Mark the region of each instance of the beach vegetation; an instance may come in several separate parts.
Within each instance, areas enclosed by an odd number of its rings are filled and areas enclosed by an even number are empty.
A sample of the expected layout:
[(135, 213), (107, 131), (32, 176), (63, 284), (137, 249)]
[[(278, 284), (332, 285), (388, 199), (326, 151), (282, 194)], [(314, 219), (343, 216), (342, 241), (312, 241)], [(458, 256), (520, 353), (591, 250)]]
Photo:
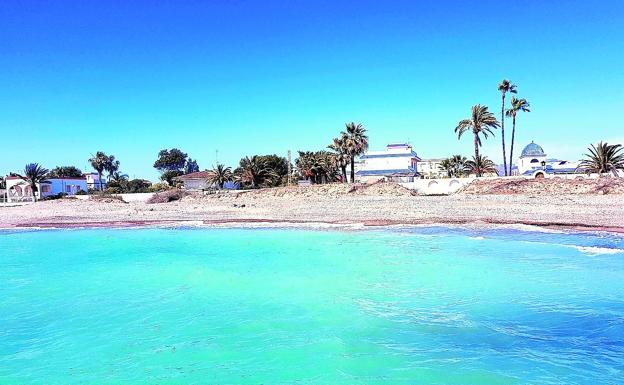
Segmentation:
[(208, 179), (208, 183), (216, 185), (219, 189), (223, 189), (225, 183), (234, 180), (234, 175), (231, 169), (231, 167), (227, 167), (222, 164), (218, 164), (211, 170), (211, 174)]
[(498, 170), (495, 163), (483, 155), (478, 155), (469, 160), (465, 164), (467, 174), (473, 174), (477, 176), (482, 176), (488, 174), (492, 174), (498, 176)]
[[(505, 118), (505, 99), (507, 93), (516, 94), (517, 92), (517, 86), (507, 79), (503, 79), (498, 86), (498, 91), (501, 92), (502, 101), (501, 104), (501, 122), (500, 120), (501, 129), (502, 149), (503, 159), (504, 175), (506, 176), (510, 174), (511, 171), (510, 169), (508, 174), (506, 155), (505, 140), (505, 132), (504, 128)], [(511, 169), (511, 163), (509, 168)]]
[(254, 155), (242, 158), (239, 163), (239, 167), (234, 172), (234, 180), (241, 183), (247, 187), (251, 188), (266, 187), (274, 187), (282, 184), (288, 172), (288, 164), (286, 159), (273, 155)]
[(299, 151), (296, 163), (297, 171), (300, 177), (306, 180), (310, 180), (312, 183), (319, 184), (334, 182), (340, 180), (339, 166), (336, 158), (336, 154), (328, 151), (318, 151), (314, 152), (308, 151)]
[(530, 112), (530, 104), (526, 99), (522, 98), (519, 99), (515, 97), (512, 97), (511, 102), (511, 107), (505, 111), (506, 116), (512, 118), (512, 130), (509, 161), (510, 159), (510, 172), (513, 165), (513, 152), (515, 141), (516, 124), (517, 116), (518, 112)]
[(190, 158), (186, 161), (186, 163), (184, 167), (184, 173), (187, 174), (188, 174), (201, 171), (200, 170), (197, 161)]
[(466, 176), (467, 172), (467, 165), (468, 160), (465, 156), (459, 155), (454, 155), (450, 157), (443, 160), (440, 165), (440, 170), (446, 171), (448, 178), (455, 177), (459, 177)]
[(341, 181), (346, 184), (347, 180), (347, 174), (346, 170), (348, 165), (351, 164), (351, 158), (346, 145), (347, 137), (343, 134), (338, 137), (333, 139), (332, 143), (328, 145), (328, 148), (333, 151), (334, 160), (336, 164), (341, 170)]
[(37, 163), (31, 163), (26, 165), (24, 169), (23, 174), (18, 176), (26, 181), (31, 190), (33, 195), (33, 198), (36, 202), (36, 194), (38, 191), (37, 185), (46, 182), (49, 170), (43, 167)]
[[(473, 134), (474, 154), (473, 159), (480, 159), (479, 148), (482, 144), (481, 136), (486, 139), (487, 139), (489, 135), (494, 135), (492, 130), (498, 128), (500, 125), (496, 118), (488, 109), (488, 107), (477, 104), (472, 107), (471, 115), (470, 118), (461, 120), (456, 127), (455, 131), (460, 139), (464, 133), (469, 132)], [(479, 177), (482, 175), (477, 168), (476, 176)]]
[(176, 148), (171, 149), (163, 149), (158, 153), (158, 157), (153, 166), (155, 168), (161, 173), (160, 179), (167, 182), (171, 186), (175, 185), (174, 178), (186, 174), (186, 171), (195, 172), (200, 171), (196, 161), (188, 158), (188, 154)]
[(616, 176), (619, 176), (618, 170), (624, 169), (624, 156), (622, 144), (615, 144), (611, 145), (606, 142), (601, 141), (597, 145), (591, 144), (585, 157), (579, 165), (578, 169), (590, 173), (597, 173), (601, 175), (607, 173), (612, 173)]
[(94, 170), (97, 172), (100, 183), (99, 184), (99, 188), (101, 192), (103, 189), (103, 183), (102, 185), (104, 171), (108, 171), (110, 173), (116, 171), (119, 167), (119, 161), (116, 161), (114, 156), (107, 156), (103, 151), (98, 151), (88, 160)]
[(345, 130), (341, 132), (341, 137), (343, 141), (343, 146), (345, 153), (349, 155), (350, 166), (350, 180), (352, 184), (355, 180), (355, 170), (354, 165), (355, 161), (355, 157), (365, 153), (368, 149), (368, 137), (366, 134), (366, 130), (362, 124), (357, 124), (353, 122), (345, 123)]
[(47, 176), (49, 179), (60, 178), (80, 178), (83, 176), (83, 172), (78, 168), (74, 166), (58, 166), (51, 170), (50, 170)]

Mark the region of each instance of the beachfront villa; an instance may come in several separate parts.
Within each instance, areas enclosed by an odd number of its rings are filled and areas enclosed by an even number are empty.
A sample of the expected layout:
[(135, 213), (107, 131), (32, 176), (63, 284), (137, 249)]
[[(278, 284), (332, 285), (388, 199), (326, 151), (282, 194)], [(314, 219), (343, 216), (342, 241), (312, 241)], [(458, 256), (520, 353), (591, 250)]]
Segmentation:
[(39, 199), (58, 194), (63, 193), (71, 196), (76, 194), (80, 191), (88, 191), (87, 181), (85, 177), (75, 178), (51, 178), (37, 184), (37, 191), (33, 194), (32, 188), (26, 180), (18, 176), (6, 176), (6, 193), (8, 202), (26, 202), (33, 201), (35, 195)]
[(410, 144), (404, 143), (393, 143), (386, 146), (385, 150), (379, 151), (368, 151), (360, 157), (360, 161), (356, 175), (356, 181), (363, 182), (370, 182), (382, 180), (406, 183), (411, 182), (419, 178), (418, 163), (421, 160)]
[(424, 159), (420, 160), (417, 164), (417, 170), (420, 175), (423, 179), (435, 179), (444, 178), (448, 176), (441, 166), (444, 159), (440, 158), (431, 158), (429, 159)]
[(546, 176), (583, 174), (577, 170), (581, 161), (569, 161), (551, 158), (547, 158), (547, 155), (541, 146), (532, 141), (523, 149), (519, 158), (518, 167), (518, 174), (524, 176), (532, 176), (536, 178), (545, 178)]
[(106, 185), (107, 183), (105, 179), (103, 177), (100, 181), (99, 174), (95, 172), (91, 172), (93, 173), (88, 173), (84, 174), (88, 188), (94, 190), (102, 190), (106, 189)]

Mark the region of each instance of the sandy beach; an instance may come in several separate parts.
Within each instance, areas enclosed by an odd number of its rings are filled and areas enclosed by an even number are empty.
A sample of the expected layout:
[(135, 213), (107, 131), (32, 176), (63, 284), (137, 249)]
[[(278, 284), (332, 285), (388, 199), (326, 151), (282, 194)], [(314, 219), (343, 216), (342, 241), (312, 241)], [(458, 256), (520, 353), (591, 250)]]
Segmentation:
[(209, 195), (191, 194), (178, 201), (156, 204), (141, 202), (130, 202), (65, 199), (39, 202), (30, 205), (0, 208), (0, 226), (4, 228), (49, 227), (79, 227), (169, 225), (190, 223), (207, 225), (272, 223), (309, 224), (319, 223), (336, 224), (362, 224), (368, 226), (407, 224), (520, 224), (556, 228), (624, 232), (624, 194), (580, 194), (563, 194), (555, 192), (545, 193), (517, 193), (479, 194), (472, 191), (445, 196), (419, 196), (398, 186), (375, 187), (364, 190), (350, 191), (348, 186), (321, 186), (305, 188), (291, 187), (239, 192), (226, 192)]

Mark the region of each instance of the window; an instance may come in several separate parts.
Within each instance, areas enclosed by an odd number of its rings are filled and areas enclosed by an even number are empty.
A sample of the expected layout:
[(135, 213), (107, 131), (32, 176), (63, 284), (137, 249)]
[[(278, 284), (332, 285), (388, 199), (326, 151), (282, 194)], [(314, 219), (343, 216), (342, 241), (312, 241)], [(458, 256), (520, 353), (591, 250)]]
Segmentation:
[(537, 159), (533, 159), (529, 162), (532, 163), (539, 163), (539, 160)]
[(65, 188), (65, 192), (67, 193), (71, 193), (72, 189), (72, 186), (70, 185), (66, 185)]
[(51, 186), (49, 185), (45, 185), (41, 186), (41, 192), (44, 193), (49, 193), (51, 189)]

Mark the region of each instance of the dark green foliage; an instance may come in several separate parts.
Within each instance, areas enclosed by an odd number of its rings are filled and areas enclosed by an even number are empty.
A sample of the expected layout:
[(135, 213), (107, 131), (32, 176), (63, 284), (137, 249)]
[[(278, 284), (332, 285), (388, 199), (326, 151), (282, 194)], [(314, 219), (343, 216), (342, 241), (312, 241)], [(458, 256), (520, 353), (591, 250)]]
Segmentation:
[(187, 162), (186, 163), (184, 173), (187, 174), (191, 173), (198, 172), (200, 171), (197, 161), (190, 158), (189, 158)]
[(602, 174), (612, 172), (617, 175), (618, 169), (624, 169), (624, 155), (622, 145), (619, 144), (611, 145), (605, 142), (599, 142), (596, 147), (592, 144), (588, 149), (589, 153), (584, 155), (586, 158), (579, 164), (579, 169), (586, 172)]
[(326, 151), (318, 151), (314, 152), (306, 151), (298, 151), (299, 156), (296, 161), (296, 165), (299, 175), (306, 180), (310, 180), (314, 183), (325, 183), (337, 181), (340, 174), (336, 158), (336, 154)]
[(36, 163), (32, 163), (25, 166), (23, 175), (19, 175), (23, 179), (28, 183), (31, 188), (33, 195), (36, 199), (35, 193), (38, 191), (37, 184), (41, 183), (46, 181), (46, 175), (48, 174), (49, 170), (43, 167)]
[(186, 164), (187, 158), (187, 154), (176, 148), (172, 148), (171, 150), (164, 149), (159, 152), (158, 157), (154, 164), (154, 168), (155, 168), (162, 172), (169, 171), (182, 171)]
[(49, 179), (58, 178), (79, 178), (83, 176), (83, 172), (78, 168), (74, 166), (57, 166), (49, 172), (48, 177)]
[(160, 179), (163, 181), (167, 182), (170, 186), (175, 186), (176, 182), (175, 184), (174, 178), (180, 176), (184, 174), (183, 171), (177, 170), (170, 170), (168, 171), (164, 171), (161, 175)]
[(286, 172), (280, 175), (283, 171), (283, 164), (277, 160), (275, 155), (262, 156), (254, 155), (255, 156), (242, 158), (239, 163), (239, 167), (234, 172), (236, 179), (240, 181), (247, 186), (252, 188), (277, 186), (282, 182), (282, 177), (286, 175), (288, 166), (286, 162)]

